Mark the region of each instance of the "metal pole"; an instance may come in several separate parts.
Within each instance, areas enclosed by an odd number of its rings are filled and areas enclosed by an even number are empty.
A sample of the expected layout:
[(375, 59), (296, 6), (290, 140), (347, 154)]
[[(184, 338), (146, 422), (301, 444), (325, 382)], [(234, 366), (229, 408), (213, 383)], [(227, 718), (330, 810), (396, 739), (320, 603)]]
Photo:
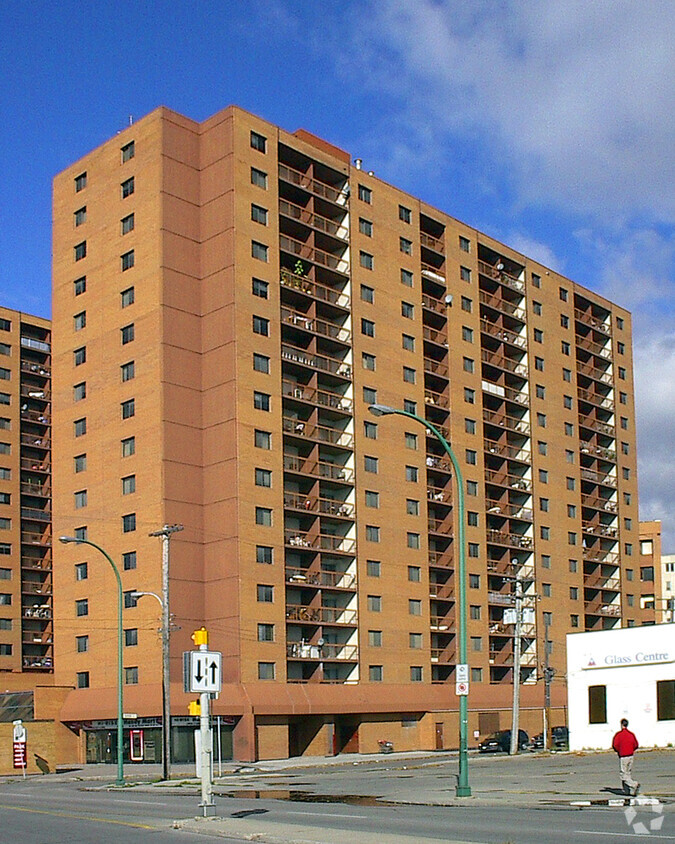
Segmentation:
[[(212, 771), (211, 767), (212, 747), (212, 741), (210, 729), (210, 716), (209, 707), (210, 695), (207, 691), (200, 694), (200, 731), (201, 753), (201, 806), (204, 818), (215, 816), (215, 807), (212, 794)], [(198, 648), (202, 651), (207, 651), (207, 644), (201, 644)]]
[[(457, 522), (458, 566), (456, 587), (459, 609), (457, 632), (459, 643), (459, 662), (465, 665), (467, 657), (467, 618), (465, 526), (466, 521), (463, 478), (460, 465), (449, 443), (435, 426), (416, 414), (403, 410), (375, 404), (368, 407), (374, 415), (384, 415), (395, 414), (410, 418), (421, 424), (438, 439), (451, 461), (454, 471), (457, 494)], [(468, 695), (459, 695), (459, 772), (455, 795), (459, 797), (471, 796), (468, 773)]]
[(551, 687), (552, 671), (549, 665), (550, 643), (549, 637), (550, 617), (547, 612), (544, 615), (544, 678), (545, 700), (544, 705), (545, 721), (543, 738), (544, 740), (544, 750), (548, 750), (552, 748), (551, 739), (551, 720), (550, 716), (551, 696)]
[(170, 692), (170, 624), (169, 583), (170, 538), (172, 533), (184, 530), (182, 525), (165, 525), (162, 529), (152, 532), (149, 536), (159, 536), (162, 540), (162, 680), (162, 724), (163, 750), (162, 754), (163, 768), (163, 777), (165, 781), (170, 779), (171, 771), (171, 715)]
[(115, 563), (105, 550), (95, 543), (89, 540), (63, 536), (58, 539), (63, 543), (85, 544), (95, 548), (106, 558), (112, 568), (116, 578), (118, 594), (118, 640), (117, 705), (117, 785), (124, 785), (123, 756), (123, 600), (122, 583), (119, 571)]
[(520, 692), (521, 646), (522, 602), (522, 583), (520, 570), (516, 574), (515, 589), (515, 608), (516, 614), (514, 644), (513, 689), (513, 703), (510, 754), (514, 755), (518, 753), (519, 743), (519, 714)]

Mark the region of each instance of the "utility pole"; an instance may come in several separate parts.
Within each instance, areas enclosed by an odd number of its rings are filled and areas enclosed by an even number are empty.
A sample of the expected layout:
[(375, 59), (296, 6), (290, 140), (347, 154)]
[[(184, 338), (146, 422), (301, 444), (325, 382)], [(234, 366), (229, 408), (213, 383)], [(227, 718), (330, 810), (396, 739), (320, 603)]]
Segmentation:
[(170, 779), (171, 759), (171, 717), (170, 694), (170, 631), (169, 582), (170, 537), (174, 533), (184, 530), (182, 525), (175, 524), (166, 526), (148, 535), (152, 537), (161, 537), (162, 541), (162, 662), (163, 750), (163, 777), (165, 781)]
[(543, 745), (545, 750), (551, 750), (551, 727), (550, 708), (551, 702), (550, 697), (552, 676), (554, 672), (549, 665), (550, 646), (549, 631), (551, 621), (549, 613), (545, 612), (544, 617), (544, 688), (545, 688)]
[(522, 596), (522, 582), (520, 570), (516, 573), (515, 586), (515, 626), (513, 672), (513, 697), (510, 754), (515, 756), (518, 752), (519, 742), (519, 715), (520, 693), (521, 653)]

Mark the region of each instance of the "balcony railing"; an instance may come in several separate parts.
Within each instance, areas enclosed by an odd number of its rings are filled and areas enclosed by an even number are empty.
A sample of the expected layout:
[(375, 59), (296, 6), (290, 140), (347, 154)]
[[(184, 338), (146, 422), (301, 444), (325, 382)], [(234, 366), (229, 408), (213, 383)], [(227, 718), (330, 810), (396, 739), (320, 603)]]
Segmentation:
[(521, 292), (525, 291), (525, 282), (510, 275), (483, 261), (479, 260), (478, 265), (479, 273), (487, 277), (498, 281), (501, 283)]
[(331, 357), (324, 354), (313, 353), (303, 348), (284, 343), (281, 348), (281, 355), (282, 361), (288, 361), (319, 370), (348, 379), (350, 379), (352, 371), (351, 365), (343, 360)]
[(51, 489), (49, 483), (35, 483), (28, 481), (21, 481), (20, 488), (22, 493), (36, 497), (47, 498), (51, 497)]
[(282, 392), (284, 396), (308, 402), (333, 409), (342, 411), (351, 414), (353, 405), (352, 399), (345, 395), (321, 389), (313, 388), (309, 386), (290, 381), (282, 381)]
[(439, 600), (455, 600), (455, 590), (453, 582), (441, 583), (429, 582), (429, 593), (431, 598)]
[(532, 521), (533, 517), (533, 513), (532, 509), (524, 507), (520, 505), (488, 499), (486, 499), (486, 511), (487, 515), (499, 516), (512, 518), (516, 518), (528, 521)]
[(25, 384), (21, 384), (20, 389), (20, 393), (22, 397), (40, 400), (46, 402), (51, 400), (51, 393), (47, 386), (48, 385), (41, 386)]
[(620, 591), (621, 585), (620, 578), (615, 576), (608, 576), (598, 573), (599, 574), (585, 575), (584, 578), (584, 587), (606, 591)]
[(618, 507), (617, 503), (601, 497), (582, 496), (582, 507), (590, 507), (607, 512), (616, 513)]
[(313, 213), (302, 207), (292, 203), (284, 199), (279, 199), (279, 208), (280, 214), (300, 222), (308, 226), (344, 241), (349, 240), (349, 231), (348, 226), (329, 218)]
[(530, 424), (525, 420), (507, 415), (500, 411), (495, 411), (483, 409), (483, 420), (495, 426), (514, 431), (521, 434), (529, 435), (530, 431)]
[(50, 472), (50, 463), (49, 459), (38, 460), (21, 457), (20, 464), (21, 468), (37, 472), (46, 473)]
[(519, 534), (514, 534), (497, 530), (487, 529), (487, 543), (504, 545), (511, 547), (525, 549), (531, 549), (533, 546), (533, 538)]
[[(30, 606), (24, 607), (23, 614), (25, 618), (44, 620), (51, 620), (52, 616), (52, 612), (51, 608), (44, 606), (39, 606)], [(44, 597), (48, 597), (46, 594)]]
[(615, 476), (605, 474), (593, 471), (593, 470), (582, 468), (581, 471), (581, 476), (582, 480), (613, 487), (617, 486), (617, 480)]
[(595, 405), (604, 409), (614, 410), (615, 402), (612, 399), (592, 391), (581, 388), (578, 388), (577, 393), (579, 399)]
[(532, 487), (531, 481), (523, 476), (513, 475), (506, 472), (485, 469), (485, 480), (489, 483), (497, 485), (504, 486), (521, 491), (530, 492)]
[(576, 335), (575, 340), (578, 348), (581, 348), (597, 356), (605, 358), (611, 358), (612, 354), (611, 345), (605, 345), (596, 343), (580, 335)]
[(445, 254), (445, 246), (443, 241), (429, 235), (424, 232), (420, 232), (420, 239), (421, 245), (426, 247), (440, 254)]
[(582, 524), (582, 529), (585, 533), (589, 533), (599, 537), (605, 537), (614, 539), (618, 537), (619, 533), (618, 528), (615, 526), (600, 524), (583, 521)]
[(357, 614), (356, 610), (349, 609), (338, 607), (315, 607), (300, 605), (287, 604), (286, 609), (286, 619), (290, 621), (312, 622), (326, 624), (337, 624), (356, 625), (357, 621)]
[(428, 532), (446, 534), (452, 531), (453, 523), (452, 518), (444, 517), (436, 517), (430, 516), (427, 520), (427, 524)]
[(427, 264), (423, 263), (421, 265), (421, 272), (422, 276), (436, 282), (441, 285), (445, 286), (446, 282), (446, 279), (444, 275), (438, 272), (437, 268)]
[(307, 584), (313, 586), (338, 589), (348, 589), (352, 590), (356, 588), (356, 579), (355, 575), (347, 572), (329, 571), (321, 570), (316, 571), (307, 569), (287, 567), (285, 574), (287, 582), (303, 585)]
[(529, 463), (531, 459), (531, 453), (529, 449), (513, 446), (506, 443), (500, 443), (496, 441), (484, 439), (484, 450), (490, 454), (492, 454), (510, 459)]
[(38, 594), (48, 596), (52, 595), (52, 590), (51, 583), (47, 581), (37, 581), (32, 580), (28, 581), (22, 581), (21, 589), (23, 593), (30, 594)]
[(51, 571), (51, 559), (49, 555), (39, 557), (25, 556), (21, 557), (21, 567), (28, 570)]
[(431, 662), (435, 663), (450, 664), (454, 662), (456, 652), (454, 647), (447, 648), (430, 648), (431, 658)]
[(35, 375), (47, 378), (51, 376), (51, 371), (48, 367), (28, 361), (22, 360), (20, 366), (21, 371)]
[(506, 399), (514, 402), (522, 406), (529, 405), (529, 394), (525, 391), (517, 390), (486, 380), (482, 380), (482, 390), (501, 399)]
[(309, 496), (299, 493), (286, 491), (284, 494), (284, 506), (288, 508), (298, 509), (307, 512), (318, 513), (322, 515), (328, 515), (348, 518), (352, 518), (354, 513), (354, 505), (348, 502), (341, 501), (313, 496)]
[(49, 522), (51, 519), (51, 512), (48, 510), (37, 508), (31, 508), (21, 507), (21, 519), (34, 521)]
[(604, 384), (612, 384), (613, 379), (610, 371), (597, 368), (588, 363), (582, 363), (580, 360), (577, 364), (577, 372), (589, 378), (591, 378)]
[(25, 544), (29, 544), (45, 546), (51, 546), (51, 534), (47, 531), (43, 533), (27, 531), (21, 531), (21, 542)]
[(351, 433), (328, 426), (315, 424), (291, 417), (283, 417), (283, 428), (284, 432), (293, 434), (300, 437), (318, 440), (318, 441), (349, 448), (353, 448), (353, 436)]
[(324, 643), (322, 646), (302, 643), (287, 643), (287, 657), (290, 659), (296, 659), (316, 661), (329, 660), (337, 660), (358, 661), (358, 646), (349, 644), (329, 643)]
[(49, 450), (51, 446), (51, 441), (49, 436), (40, 437), (33, 434), (21, 434), (20, 439), (21, 445), (45, 450)]
[(318, 248), (314, 247), (283, 234), (279, 235), (279, 245), (281, 250), (289, 253), (300, 258), (328, 268), (345, 275), (349, 273), (349, 262), (341, 256), (326, 252)]
[(585, 603), (585, 613), (589, 615), (598, 615), (612, 617), (616, 617), (621, 615), (621, 607), (617, 604), (609, 604), (599, 600), (590, 601)]
[(501, 341), (523, 349), (527, 347), (527, 340), (526, 336), (518, 334), (516, 332), (509, 330), (483, 319), (481, 321), (481, 331)]
[(455, 621), (454, 612), (443, 615), (430, 615), (430, 627), (435, 630), (440, 630), (444, 632), (449, 631), (453, 631), (454, 633)]
[(514, 373), (523, 378), (527, 378), (528, 374), (528, 368), (526, 364), (518, 362), (514, 359), (486, 349), (481, 349), (481, 360), (488, 364)]
[(287, 529), (285, 532), (285, 541), (287, 545), (298, 548), (305, 548), (315, 550), (328, 551), (337, 553), (354, 554), (356, 546), (355, 540), (350, 538), (331, 534), (311, 534), (308, 532)]
[(618, 565), (620, 561), (620, 557), (618, 553), (605, 550), (601, 548), (584, 548), (582, 550), (582, 555), (584, 560), (609, 565)]
[(452, 551), (449, 549), (443, 551), (429, 550), (428, 555), (429, 564), (434, 567), (446, 569), (454, 569), (454, 564)]
[(429, 469), (452, 473), (452, 463), (449, 457), (445, 455), (441, 457), (434, 455), (428, 454), (425, 459), (425, 464), (428, 470)]
[(442, 301), (423, 293), (422, 296), (422, 303), (424, 307), (435, 312), (445, 318), (447, 318), (447, 305)]
[(610, 334), (611, 330), (610, 324), (596, 318), (589, 312), (575, 308), (574, 312), (575, 316), (575, 319), (593, 328), (606, 334)]
[(294, 310), (282, 307), (281, 312), (281, 321), (307, 331), (313, 332), (325, 336), (342, 343), (349, 344), (352, 336), (350, 330), (334, 323), (320, 319), (311, 317)]
[(584, 427), (607, 435), (613, 437), (615, 430), (614, 426), (607, 423), (599, 421), (593, 417), (579, 415), (579, 424)]
[(302, 172), (281, 163), (280, 162), (278, 171), (280, 179), (298, 186), (316, 195), (326, 199), (336, 204), (344, 205), (348, 202), (349, 194), (346, 184), (340, 189), (313, 178)]
[(499, 592), (489, 591), (488, 594), (488, 602), (494, 604), (505, 606), (514, 606), (514, 596), (511, 594), (503, 594)]
[(346, 293), (310, 280), (304, 276), (293, 273), (290, 270), (282, 269), (280, 273), (280, 282), (283, 287), (295, 290), (308, 295), (320, 301), (346, 309), (350, 307), (350, 296)]
[(452, 501), (452, 494), (449, 488), (442, 487), (428, 486), (427, 487), (427, 499), (432, 504), (445, 504), (451, 507)]
[(443, 393), (439, 393), (429, 390), (424, 390), (424, 400), (426, 405), (449, 410), (449, 397)]
[(524, 322), (526, 321), (526, 311), (523, 307), (518, 306), (507, 300), (490, 294), (484, 291), (480, 291), (479, 298), (480, 302), (491, 307), (496, 310), (509, 315)]
[(284, 455), (284, 470), (305, 474), (308, 474), (325, 479), (353, 483), (354, 473), (352, 468), (327, 461), (308, 459), (294, 455)]
[(33, 349), (42, 352), (49, 353), (51, 349), (50, 343), (32, 338), (22, 336), (20, 339), (21, 347)]
[(581, 454), (587, 454), (592, 455), (604, 460), (612, 462), (616, 462), (616, 452), (611, 449), (598, 446), (591, 443), (583, 443), (580, 447)]
[(449, 370), (447, 364), (424, 356), (424, 372), (446, 379), (449, 377)]

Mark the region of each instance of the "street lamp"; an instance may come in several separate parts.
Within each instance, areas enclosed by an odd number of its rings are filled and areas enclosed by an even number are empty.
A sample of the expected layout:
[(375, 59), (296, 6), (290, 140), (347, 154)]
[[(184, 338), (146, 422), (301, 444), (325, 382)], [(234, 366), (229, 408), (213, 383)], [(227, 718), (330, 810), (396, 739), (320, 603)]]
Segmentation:
[(117, 740), (117, 785), (124, 785), (123, 758), (123, 620), (123, 600), (122, 583), (119, 571), (115, 563), (106, 551), (98, 545), (91, 541), (68, 536), (61, 536), (58, 540), (62, 543), (86, 544), (96, 549), (106, 558), (113, 570), (116, 578), (118, 590), (118, 674), (117, 683), (118, 687)]
[(163, 779), (167, 782), (170, 778), (170, 698), (169, 657), (169, 640), (170, 632), (166, 626), (165, 619), (167, 615), (165, 611), (165, 603), (157, 593), (150, 591), (133, 591), (130, 596), (135, 600), (144, 596), (151, 596), (157, 600), (162, 610), (162, 700), (163, 717), (162, 721), (163, 731)]
[[(465, 509), (463, 479), (459, 463), (449, 443), (436, 427), (422, 417), (414, 413), (380, 404), (371, 404), (368, 409), (374, 416), (399, 415), (412, 419), (421, 424), (438, 439), (451, 461), (455, 473), (457, 493), (457, 509), (458, 565), (457, 588), (459, 607), (458, 637), (459, 641), (459, 662), (466, 666), (467, 654), (467, 613), (466, 598)], [(467, 695), (460, 695), (459, 706), (460, 723), (459, 774), (455, 796), (462, 797), (472, 796), (468, 776), (468, 704)]]

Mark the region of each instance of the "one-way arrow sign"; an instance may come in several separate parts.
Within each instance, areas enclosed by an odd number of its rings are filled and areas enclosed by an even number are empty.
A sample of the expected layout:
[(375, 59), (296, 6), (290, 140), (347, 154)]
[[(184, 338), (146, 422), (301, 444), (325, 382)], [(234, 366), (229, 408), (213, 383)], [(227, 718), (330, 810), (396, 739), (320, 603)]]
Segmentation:
[(189, 693), (207, 693), (220, 692), (222, 684), (222, 654), (219, 652), (197, 651), (184, 652), (184, 690)]

